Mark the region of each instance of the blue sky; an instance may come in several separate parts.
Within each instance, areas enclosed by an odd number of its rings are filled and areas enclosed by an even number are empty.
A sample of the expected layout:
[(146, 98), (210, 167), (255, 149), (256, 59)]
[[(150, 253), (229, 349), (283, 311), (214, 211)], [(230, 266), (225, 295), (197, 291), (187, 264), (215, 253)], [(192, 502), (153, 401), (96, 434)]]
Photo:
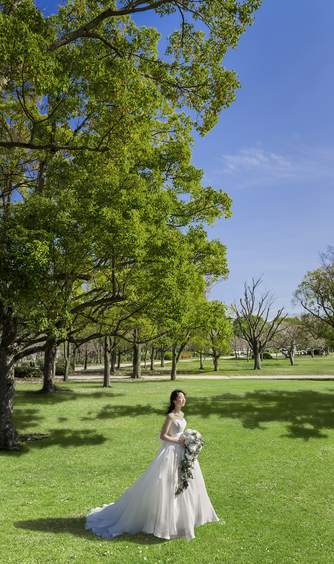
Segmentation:
[(214, 187), (226, 190), (233, 199), (233, 217), (209, 229), (209, 237), (218, 237), (227, 245), (230, 274), (228, 280), (219, 284), (212, 290), (211, 298), (224, 301), (229, 304), (241, 297), (244, 282), (263, 274), (263, 289), (270, 289), (276, 297), (275, 308), (284, 307), (286, 312), (293, 314), (300, 312), (300, 307), (293, 309), (291, 302), (293, 292), (308, 270), (313, 270), (319, 266), (319, 252), (326, 251), (327, 245), (333, 245), (334, 174), (333, 103), (334, 71), (334, 3), (330, 0), (265, 0), (256, 15), (254, 24), (241, 38), (238, 48), (226, 56), (226, 67), (237, 71), (242, 86), (233, 105), (223, 113), (215, 130), (204, 139), (196, 136), (193, 162), (205, 171), (205, 181)]
[[(334, 173), (334, 113), (332, 109), (334, 80), (334, 0), (265, 0), (256, 14), (254, 23), (241, 38), (237, 49), (228, 53), (224, 63), (227, 68), (237, 70), (242, 86), (233, 105), (223, 112), (215, 129), (203, 139), (195, 135), (193, 163), (204, 170), (204, 182), (228, 192), (233, 199), (233, 217), (207, 230), (210, 238), (219, 237), (228, 248), (229, 278), (215, 286), (211, 293), (211, 299), (219, 299), (229, 304), (241, 297), (244, 282), (263, 275), (263, 289), (270, 289), (276, 298), (275, 308), (283, 307), (292, 314), (298, 313), (300, 308), (293, 309), (291, 304), (292, 294), (308, 270), (313, 270), (319, 266), (319, 252), (325, 252), (327, 245), (333, 245)], [(170, 21), (144, 14), (137, 19), (138, 23), (158, 26), (159, 30), (172, 30)], [(39, 0), (39, 9), (55, 6), (58, 2)]]

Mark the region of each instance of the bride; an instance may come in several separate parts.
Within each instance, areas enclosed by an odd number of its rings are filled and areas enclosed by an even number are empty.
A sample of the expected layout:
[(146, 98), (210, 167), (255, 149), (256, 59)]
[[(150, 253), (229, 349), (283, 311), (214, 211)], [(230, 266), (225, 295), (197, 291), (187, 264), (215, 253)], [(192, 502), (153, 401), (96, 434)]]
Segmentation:
[(178, 469), (184, 453), (185, 442), (179, 438), (187, 425), (181, 410), (185, 403), (185, 393), (180, 390), (174, 390), (171, 395), (166, 421), (159, 436), (162, 445), (159, 449), (155, 458), (141, 477), (114, 503), (93, 509), (87, 517), (85, 528), (100, 536), (111, 539), (118, 535), (125, 533), (133, 534), (141, 532), (149, 533), (161, 538), (168, 539), (186, 538), (188, 541), (194, 538), (194, 527), (209, 522), (219, 520), (208, 497), (200, 468), (197, 459), (193, 471), (193, 479), (189, 479), (189, 487), (179, 495), (175, 495), (178, 483)]

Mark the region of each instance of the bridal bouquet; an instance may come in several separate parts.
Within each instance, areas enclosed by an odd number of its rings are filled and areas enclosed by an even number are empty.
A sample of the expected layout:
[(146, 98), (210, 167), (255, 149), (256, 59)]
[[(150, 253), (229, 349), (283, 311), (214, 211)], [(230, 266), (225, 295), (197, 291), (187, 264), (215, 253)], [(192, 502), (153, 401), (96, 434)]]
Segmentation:
[(179, 466), (179, 480), (178, 487), (174, 495), (180, 495), (184, 490), (188, 488), (189, 484), (189, 480), (193, 478), (192, 470), (194, 466), (195, 461), (198, 455), (202, 449), (204, 442), (201, 435), (198, 431), (189, 429), (181, 434), (179, 438), (185, 441), (185, 449), (184, 456)]

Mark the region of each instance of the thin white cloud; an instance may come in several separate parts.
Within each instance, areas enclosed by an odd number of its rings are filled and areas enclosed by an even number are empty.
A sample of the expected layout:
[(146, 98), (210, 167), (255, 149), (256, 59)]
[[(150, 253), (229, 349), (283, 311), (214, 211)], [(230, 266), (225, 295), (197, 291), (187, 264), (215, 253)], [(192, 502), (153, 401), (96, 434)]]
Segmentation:
[(281, 153), (267, 150), (260, 147), (242, 148), (237, 154), (225, 154), (220, 157), (221, 166), (212, 171), (206, 171), (205, 181), (211, 183), (223, 177), (230, 183), (238, 188), (249, 187), (254, 185), (275, 184), (290, 180), (300, 183), (325, 180), (334, 179), (334, 147), (320, 148), (292, 147)]

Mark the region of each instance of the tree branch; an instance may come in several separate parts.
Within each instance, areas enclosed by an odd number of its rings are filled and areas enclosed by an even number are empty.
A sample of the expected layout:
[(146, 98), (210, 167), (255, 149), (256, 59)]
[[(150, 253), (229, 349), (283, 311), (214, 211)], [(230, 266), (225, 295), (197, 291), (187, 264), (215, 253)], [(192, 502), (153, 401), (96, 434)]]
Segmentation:
[(125, 58), (125, 56), (116, 46), (111, 43), (106, 39), (102, 36), (98, 34), (89, 32), (85, 32), (81, 35), (84, 37), (86, 37), (100, 40), (117, 53), (121, 58)]
[(130, 2), (126, 7), (116, 10), (108, 9), (82, 27), (56, 40), (49, 46), (48, 50), (51, 52), (80, 38), (85, 36), (85, 34), (94, 28), (107, 18), (112, 17), (118, 17), (134, 13), (153, 10), (165, 4), (170, 3), (170, 0), (159, 0), (141, 8), (137, 7), (146, 2), (146, 0), (140, 0), (134, 3)]
[(86, 145), (87, 146), (54, 145), (52, 144), (37, 145), (33, 143), (26, 143), (15, 141), (0, 141), (0, 147), (2, 147), (10, 149), (15, 148), (19, 148), (35, 150), (49, 150), (53, 152), (62, 151), (90, 151), (103, 153), (109, 151), (109, 147), (101, 148), (97, 148)]

